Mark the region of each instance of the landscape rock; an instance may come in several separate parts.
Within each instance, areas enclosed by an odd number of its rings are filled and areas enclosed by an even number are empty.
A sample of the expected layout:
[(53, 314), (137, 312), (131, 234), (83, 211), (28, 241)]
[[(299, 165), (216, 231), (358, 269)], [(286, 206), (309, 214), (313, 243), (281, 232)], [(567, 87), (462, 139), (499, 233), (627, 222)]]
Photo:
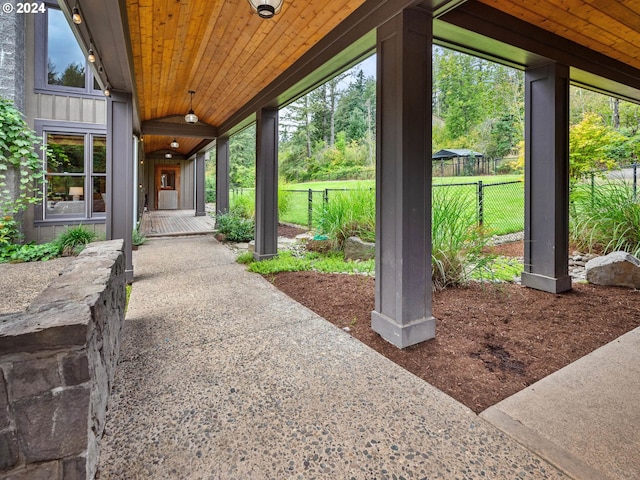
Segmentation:
[(586, 279), (589, 283), (608, 286), (619, 286), (633, 288), (640, 288), (640, 260), (633, 256), (623, 251), (617, 251), (601, 257), (598, 257), (588, 261), (586, 265)]
[(375, 243), (365, 242), (357, 237), (351, 237), (344, 241), (344, 252), (345, 260), (367, 260), (375, 258)]

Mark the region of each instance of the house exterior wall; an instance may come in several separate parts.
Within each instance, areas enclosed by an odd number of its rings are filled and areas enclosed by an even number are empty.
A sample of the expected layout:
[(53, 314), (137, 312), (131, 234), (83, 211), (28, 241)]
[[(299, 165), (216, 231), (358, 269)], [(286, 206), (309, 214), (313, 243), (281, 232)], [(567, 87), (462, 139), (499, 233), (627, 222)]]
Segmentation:
[[(29, 126), (35, 129), (36, 122), (42, 120), (49, 120), (67, 125), (71, 122), (77, 123), (79, 127), (86, 124), (103, 128), (106, 136), (106, 120), (107, 112), (105, 99), (94, 95), (88, 96), (81, 93), (67, 93), (57, 92), (47, 93), (36, 90), (36, 50), (43, 47), (36, 32), (35, 15), (28, 15), (25, 22), (24, 49), (24, 72), (23, 83), (25, 90), (24, 112)], [(25, 213), (23, 221), (23, 230), (26, 241), (34, 241), (38, 243), (44, 243), (52, 240), (70, 225), (81, 224), (98, 234), (100, 238), (105, 238), (105, 218), (79, 219), (69, 220), (65, 219), (47, 220), (37, 220), (43, 215), (36, 215), (36, 209), (42, 209), (42, 204), (36, 204), (28, 209)]]

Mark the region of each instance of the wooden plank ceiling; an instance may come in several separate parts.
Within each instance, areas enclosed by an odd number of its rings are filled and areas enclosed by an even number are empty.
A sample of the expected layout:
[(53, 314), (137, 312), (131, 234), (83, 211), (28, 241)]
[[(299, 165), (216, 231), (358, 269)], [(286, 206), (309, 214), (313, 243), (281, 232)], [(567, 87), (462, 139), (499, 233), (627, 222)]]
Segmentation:
[[(247, 0), (132, 0), (126, 2), (133, 56), (133, 61), (141, 121), (157, 119), (172, 115), (184, 115), (189, 109), (189, 90), (195, 90), (193, 108), (202, 121), (214, 126), (220, 125), (275, 79), (364, 2), (364, 0), (285, 0), (282, 12), (271, 20), (265, 20), (252, 13)], [(613, 1), (609, 0), (467, 0), (467, 4), (482, 3), (640, 70), (640, 0)], [(172, 138), (147, 136), (144, 143), (146, 152), (168, 149)], [(199, 143), (198, 139), (178, 137), (180, 154), (191, 152)]]
[(477, 0), (480, 2), (517, 18), (634, 67), (640, 69), (640, 0), (619, 1), (615, 0)]
[[(263, 19), (252, 13), (247, 0), (136, 0), (126, 1), (141, 122), (177, 114), (184, 115), (189, 109), (189, 90), (194, 90), (193, 108), (200, 120), (214, 126), (219, 125), (289, 67), (311, 47), (365, 1), (362, 0), (285, 0), (281, 13), (270, 20)], [(172, 138), (145, 135), (145, 152), (169, 148)], [(187, 153), (200, 142), (191, 138), (178, 138), (181, 153)]]

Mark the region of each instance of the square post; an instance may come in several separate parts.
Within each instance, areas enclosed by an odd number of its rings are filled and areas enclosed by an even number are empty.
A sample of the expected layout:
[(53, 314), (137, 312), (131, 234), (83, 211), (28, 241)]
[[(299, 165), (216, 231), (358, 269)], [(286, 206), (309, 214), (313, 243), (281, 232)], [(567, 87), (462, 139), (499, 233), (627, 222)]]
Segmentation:
[(229, 137), (225, 136), (226, 137), (219, 137), (216, 142), (216, 214), (228, 213), (230, 204), (229, 201), (229, 160), (230, 156), (229, 149)]
[(543, 66), (529, 69), (525, 73), (525, 255), (522, 285), (552, 293), (559, 293), (571, 289), (571, 278), (568, 272), (569, 240), (569, 69), (566, 65), (550, 63)]
[(278, 109), (264, 108), (259, 111), (257, 115), (256, 144), (256, 188), (255, 192), (256, 206), (255, 247), (254, 257), (257, 261), (274, 257), (277, 253), (278, 201), (277, 197), (278, 181)]
[(206, 216), (205, 205), (206, 192), (205, 189), (205, 155), (203, 151), (196, 154), (195, 176), (196, 194), (195, 216)]
[(430, 13), (419, 9), (410, 9), (402, 12), (377, 30), (377, 67), (378, 73), (377, 114), (376, 225), (376, 276), (375, 309), (372, 313), (372, 329), (400, 349), (435, 337), (435, 321), (431, 313), (432, 292), (431, 253), (431, 130), (432, 126), (431, 105), (432, 78), (431, 61), (433, 20)]
[(123, 238), (124, 242), (125, 266), (125, 278), (128, 283), (133, 282), (132, 244), (134, 197), (134, 189), (138, 187), (134, 182), (134, 169), (136, 161), (134, 157), (133, 117), (132, 98), (130, 93), (120, 92), (112, 92), (107, 102), (107, 185), (106, 240)]

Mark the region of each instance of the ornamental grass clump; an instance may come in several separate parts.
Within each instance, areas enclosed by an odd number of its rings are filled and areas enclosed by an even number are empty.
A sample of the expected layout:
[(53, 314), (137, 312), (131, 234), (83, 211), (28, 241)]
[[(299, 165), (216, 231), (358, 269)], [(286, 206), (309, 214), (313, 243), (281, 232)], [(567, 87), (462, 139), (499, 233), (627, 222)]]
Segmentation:
[(615, 251), (624, 251), (638, 257), (640, 253), (640, 205), (631, 184), (621, 181), (607, 181), (595, 185), (581, 184), (576, 185), (572, 191), (570, 209), (570, 235), (572, 241), (579, 250), (606, 254)]
[(483, 248), (488, 245), (490, 237), (482, 228), (477, 225), (474, 213), (468, 208), (464, 197), (446, 194), (445, 189), (433, 189), (432, 218), (432, 281), (435, 289), (443, 289), (447, 287), (462, 285), (473, 279), (491, 278), (491, 267), (492, 258), (482, 253)]
[(78, 255), (86, 246), (97, 238), (96, 233), (88, 229), (82, 225), (71, 227), (69, 227), (57, 237), (54, 242), (58, 247), (61, 254), (69, 256), (74, 255)]
[(345, 239), (354, 236), (369, 242), (375, 241), (375, 193), (372, 189), (360, 187), (346, 192), (340, 192), (332, 195), (329, 201), (323, 205), (319, 220), (319, 233), (326, 235), (333, 243), (334, 248), (342, 249)]

